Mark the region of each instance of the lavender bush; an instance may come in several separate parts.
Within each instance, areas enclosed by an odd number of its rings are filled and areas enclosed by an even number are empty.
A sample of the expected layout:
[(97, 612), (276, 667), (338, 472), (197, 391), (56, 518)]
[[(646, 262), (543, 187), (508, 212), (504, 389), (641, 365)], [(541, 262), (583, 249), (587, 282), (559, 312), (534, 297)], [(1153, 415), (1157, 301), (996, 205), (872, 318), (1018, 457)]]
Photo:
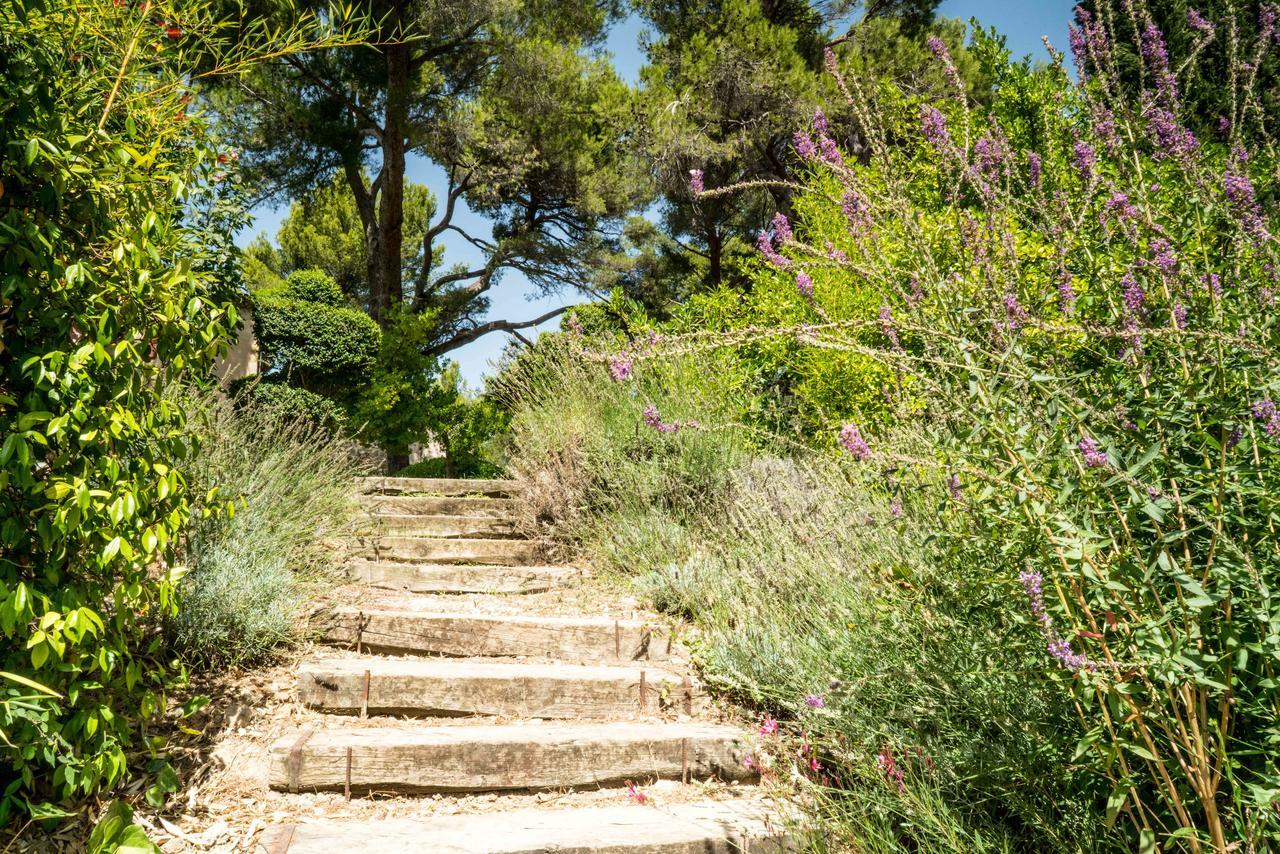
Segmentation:
[[(879, 110), (829, 57), (829, 67), (865, 130), (856, 159), (814, 127), (811, 179), (797, 201), (798, 218), (773, 222), (761, 236), (760, 299), (788, 300), (794, 321), (784, 326), (670, 339), (666, 346), (683, 353), (729, 347), (769, 336), (792, 343), (798, 372), (821, 358), (854, 357), (880, 365), (874, 407), (817, 410), (826, 421), (817, 439), (855, 460), (867, 481), (939, 506), (938, 533), (958, 556), (971, 541), (1000, 556), (980, 569), (1042, 652), (1035, 679), (1069, 697), (1079, 720), (1077, 757), (1107, 784), (1106, 813), (1141, 848), (1266, 849), (1280, 842), (1280, 690), (1280, 605), (1270, 594), (1280, 575), (1280, 455), (1277, 223), (1267, 209), (1278, 188), (1274, 151), (1243, 144), (1242, 127), (1268, 140), (1248, 69), (1275, 46), (1275, 9), (1264, 6), (1258, 44), (1232, 45), (1235, 114), (1225, 117), (1218, 138), (1197, 138), (1180, 120), (1179, 76), (1196, 62), (1171, 63), (1161, 35), (1138, 5), (1143, 91), (1133, 100), (1117, 82), (1109, 24), (1081, 13), (1070, 33), (1076, 80), (1059, 54), (1047, 69), (1010, 63), (997, 41), (981, 37), (975, 48), (995, 82), (995, 102), (981, 110), (968, 103), (957, 81), (953, 100)], [(897, 444), (890, 423), (928, 440), (924, 453)], [(1232, 38), (1230, 27), (1198, 27), (1202, 39)], [(951, 74), (945, 46), (934, 41), (937, 61)], [(702, 188), (705, 197), (735, 188)]]

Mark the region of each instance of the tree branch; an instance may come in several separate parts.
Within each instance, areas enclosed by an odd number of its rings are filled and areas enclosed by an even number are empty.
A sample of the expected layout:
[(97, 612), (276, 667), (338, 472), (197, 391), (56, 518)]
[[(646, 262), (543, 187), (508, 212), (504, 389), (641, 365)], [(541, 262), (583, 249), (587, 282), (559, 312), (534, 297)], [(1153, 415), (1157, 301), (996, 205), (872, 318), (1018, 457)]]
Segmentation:
[(286, 64), (293, 68), (332, 97), (339, 101), (358, 116), (368, 123), (370, 131), (380, 140), (382, 136), (382, 129), (372, 115), (362, 108), (343, 93), (336, 89), (321, 77), (308, 69), (297, 57), (286, 54), (283, 58)]
[(516, 322), (504, 320), (490, 321), (462, 331), (435, 345), (427, 351), (427, 355), (440, 355), (462, 346), (493, 332), (499, 331), (513, 333), (519, 330), (537, 326), (567, 311), (571, 306), (563, 306), (528, 321)]

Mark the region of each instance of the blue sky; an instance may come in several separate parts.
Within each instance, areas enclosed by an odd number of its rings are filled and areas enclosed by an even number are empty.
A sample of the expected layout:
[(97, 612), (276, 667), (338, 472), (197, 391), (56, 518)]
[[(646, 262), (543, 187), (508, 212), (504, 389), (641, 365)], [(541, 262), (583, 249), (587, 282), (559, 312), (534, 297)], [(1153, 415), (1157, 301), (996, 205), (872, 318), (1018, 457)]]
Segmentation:
[[(941, 15), (964, 19), (977, 18), (982, 24), (995, 27), (1005, 35), (1015, 56), (1029, 55), (1044, 57), (1041, 36), (1047, 34), (1058, 50), (1066, 50), (1066, 28), (1075, 0), (1028, 0), (1024, 2), (985, 2), (981, 0), (944, 0), (939, 9)], [(491, 292), (491, 318), (524, 319), (539, 316), (552, 308), (581, 301), (581, 297), (568, 292), (546, 297), (537, 296), (520, 275), (509, 273)], [(643, 27), (639, 19), (631, 18), (617, 25), (609, 34), (606, 45), (620, 74), (629, 81), (634, 81), (643, 62), (639, 42)], [(499, 356), (510, 336), (493, 334), (452, 352), (451, 357), (459, 362), (462, 376), (473, 389), (480, 387), (492, 361)], [(273, 235), (287, 210), (287, 204), (274, 209), (263, 207), (255, 211), (255, 222), (240, 235), (240, 243), (247, 243), (258, 231)], [(410, 160), (407, 173), (410, 180), (427, 185), (440, 196), (445, 186), (443, 172), (428, 161), (417, 158)], [(446, 242), (446, 262), (460, 261), (476, 266), (482, 261), (474, 247), (457, 238)], [(488, 222), (463, 207), (457, 223), (468, 231), (486, 235), (490, 234)], [(543, 325), (539, 331), (558, 328), (557, 319)]]

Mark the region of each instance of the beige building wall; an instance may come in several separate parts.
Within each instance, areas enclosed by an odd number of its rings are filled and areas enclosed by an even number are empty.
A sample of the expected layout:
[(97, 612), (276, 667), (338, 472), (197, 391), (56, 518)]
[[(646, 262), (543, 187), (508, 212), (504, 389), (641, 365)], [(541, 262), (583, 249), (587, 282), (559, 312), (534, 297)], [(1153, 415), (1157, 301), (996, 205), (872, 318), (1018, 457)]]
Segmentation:
[(219, 360), (215, 367), (216, 375), (220, 383), (225, 386), (236, 380), (259, 373), (259, 346), (254, 332), (255, 328), (252, 313), (248, 306), (243, 306), (239, 308), (242, 320), (242, 325), (236, 342), (223, 359)]

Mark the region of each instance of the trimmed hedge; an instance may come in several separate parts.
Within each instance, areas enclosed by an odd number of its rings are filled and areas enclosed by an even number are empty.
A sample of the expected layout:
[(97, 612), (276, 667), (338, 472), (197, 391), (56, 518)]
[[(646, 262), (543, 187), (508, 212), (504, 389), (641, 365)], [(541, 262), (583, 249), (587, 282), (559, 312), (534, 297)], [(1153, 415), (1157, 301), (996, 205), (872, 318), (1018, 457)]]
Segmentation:
[(255, 329), (266, 374), (286, 377), (289, 383), (317, 393), (334, 396), (366, 384), (379, 352), (381, 333), (375, 321), (362, 311), (345, 306), (341, 291), (328, 275), (318, 271), (301, 271), (291, 275), (282, 291), (259, 293), (254, 300)]
[(347, 300), (340, 287), (331, 276), (321, 270), (310, 269), (294, 272), (287, 278), (284, 293), (288, 298), (338, 308), (346, 306)]
[(264, 381), (257, 375), (236, 381), (229, 389), (238, 409), (246, 406), (269, 407), (312, 422), (326, 429), (339, 430), (346, 424), (346, 414), (338, 404), (328, 398), (302, 388), (281, 382)]

